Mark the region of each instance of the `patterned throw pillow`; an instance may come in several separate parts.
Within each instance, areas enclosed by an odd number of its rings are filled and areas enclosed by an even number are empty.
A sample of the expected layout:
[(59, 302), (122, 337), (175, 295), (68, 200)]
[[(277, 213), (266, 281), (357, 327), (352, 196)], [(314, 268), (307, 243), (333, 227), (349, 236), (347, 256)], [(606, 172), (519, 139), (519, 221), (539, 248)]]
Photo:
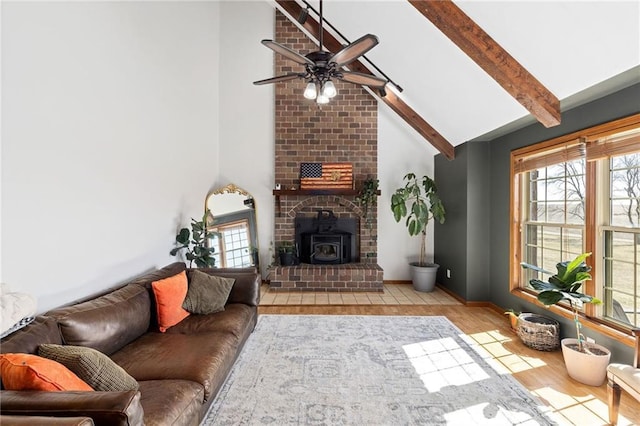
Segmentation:
[(190, 280), (187, 294), (182, 307), (193, 314), (208, 314), (223, 311), (223, 310), (236, 279), (222, 277), (208, 274), (197, 270), (193, 270), (190, 275)]
[(183, 309), (182, 305), (186, 297), (188, 284), (186, 273), (187, 272), (183, 271), (178, 274), (164, 279), (152, 282), (152, 287), (156, 303), (157, 311), (157, 318), (160, 332), (166, 332), (167, 329), (177, 324), (184, 319), (189, 316), (189, 312)]
[(3, 387), (8, 390), (28, 390), (51, 391), (94, 391), (91, 387), (77, 376), (65, 366), (55, 361), (34, 355), (21, 353), (9, 353), (0, 355), (0, 376), (2, 377)]
[(104, 354), (91, 348), (78, 346), (49, 344), (40, 344), (38, 351), (40, 356), (53, 360), (62, 364), (91, 386), (95, 391), (120, 391), (137, 390), (139, 386), (136, 380), (132, 377), (123, 369)]

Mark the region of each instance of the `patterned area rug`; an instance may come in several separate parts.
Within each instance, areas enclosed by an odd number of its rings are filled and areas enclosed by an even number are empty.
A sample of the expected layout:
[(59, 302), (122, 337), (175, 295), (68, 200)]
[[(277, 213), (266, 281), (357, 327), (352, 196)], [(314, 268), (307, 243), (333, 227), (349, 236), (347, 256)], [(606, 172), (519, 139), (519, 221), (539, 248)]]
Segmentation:
[(454, 325), (444, 317), (263, 315), (202, 425), (471, 425), (546, 425), (555, 424), (548, 415), (548, 410), (511, 376), (498, 374), (483, 358), (482, 351)]

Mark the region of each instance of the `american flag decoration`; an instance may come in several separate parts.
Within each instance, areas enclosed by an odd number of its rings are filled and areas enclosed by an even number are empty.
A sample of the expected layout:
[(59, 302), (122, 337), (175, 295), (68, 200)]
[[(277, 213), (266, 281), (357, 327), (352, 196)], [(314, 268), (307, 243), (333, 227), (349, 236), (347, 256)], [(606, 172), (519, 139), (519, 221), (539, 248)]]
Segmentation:
[(300, 170), (300, 175), (301, 189), (353, 189), (353, 168), (351, 163), (301, 163)]

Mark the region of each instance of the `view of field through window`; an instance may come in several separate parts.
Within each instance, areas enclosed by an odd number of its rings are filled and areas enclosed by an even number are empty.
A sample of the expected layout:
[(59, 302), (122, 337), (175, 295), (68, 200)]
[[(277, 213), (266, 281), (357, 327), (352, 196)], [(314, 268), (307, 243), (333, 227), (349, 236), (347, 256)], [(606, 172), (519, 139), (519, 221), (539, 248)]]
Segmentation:
[[(606, 167), (606, 174), (599, 174), (598, 178), (602, 180), (606, 175), (606, 182), (596, 185), (601, 190), (595, 194), (586, 194), (586, 159), (573, 160), (540, 168), (527, 172), (525, 180), (526, 190), (523, 226), (523, 260), (554, 273), (558, 262), (572, 259), (584, 251), (585, 221), (585, 204), (591, 196), (599, 206), (597, 223), (601, 224), (596, 233), (596, 243), (602, 257), (591, 262), (601, 262), (603, 269), (601, 282), (597, 283), (598, 296), (604, 299), (603, 315), (607, 318), (626, 325), (640, 326), (640, 152), (600, 160)], [(547, 279), (528, 269), (523, 275), (523, 282), (528, 283), (531, 278)]]

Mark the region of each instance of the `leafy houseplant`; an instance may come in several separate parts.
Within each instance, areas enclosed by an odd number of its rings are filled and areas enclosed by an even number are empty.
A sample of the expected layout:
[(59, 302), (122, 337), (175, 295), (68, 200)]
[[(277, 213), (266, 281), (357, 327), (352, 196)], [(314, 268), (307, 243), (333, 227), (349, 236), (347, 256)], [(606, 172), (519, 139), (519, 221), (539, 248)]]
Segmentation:
[(190, 268), (195, 261), (196, 267), (207, 268), (211, 268), (215, 267), (215, 259), (213, 255), (215, 252), (215, 248), (207, 246), (207, 241), (213, 233), (207, 231), (205, 223), (209, 212), (208, 209), (203, 216), (202, 220), (198, 221), (191, 219), (191, 230), (188, 228), (182, 228), (176, 236), (176, 247), (171, 250), (170, 255), (175, 256), (182, 250), (186, 250), (186, 258), (190, 263)]
[[(547, 282), (535, 278), (530, 280), (530, 284), (534, 289), (539, 291), (537, 299), (546, 306), (557, 304), (563, 301), (567, 301), (572, 309), (576, 331), (577, 339), (563, 339), (562, 344), (563, 354), (569, 375), (580, 382), (595, 386), (601, 385), (606, 376), (606, 367), (609, 361), (610, 353), (605, 347), (591, 343), (585, 343), (585, 338), (581, 331), (581, 327), (579, 311), (585, 303), (600, 304), (602, 300), (580, 292), (583, 283), (592, 278), (590, 274), (591, 267), (586, 264), (585, 259), (592, 253), (583, 253), (571, 261), (559, 262), (556, 266), (557, 274), (550, 272), (531, 264), (521, 263), (522, 268), (533, 270), (545, 274), (551, 275)], [(573, 351), (579, 355), (572, 354)]]
[(376, 206), (377, 202), (379, 181), (378, 179), (371, 178), (367, 178), (363, 183), (363, 185), (359, 193), (355, 199), (358, 203), (362, 209), (366, 225), (369, 227), (371, 226), (371, 209)]
[[(411, 266), (420, 267), (432, 266), (436, 268), (430, 275), (428, 284), (424, 282), (424, 286), (416, 285), (416, 278), (414, 274), (414, 287), (421, 291), (432, 291), (435, 284), (435, 275), (438, 265), (428, 265), (425, 260), (426, 256), (426, 230), (431, 218), (443, 224), (445, 220), (445, 210), (442, 202), (437, 193), (437, 188), (434, 180), (427, 176), (418, 179), (414, 173), (409, 173), (403, 177), (407, 181), (404, 187), (398, 188), (391, 198), (391, 209), (397, 223), (406, 216), (406, 226), (410, 236), (420, 236), (421, 242), (419, 261)], [(412, 273), (416, 274), (416, 268), (412, 268)]]
[(582, 285), (585, 281), (592, 278), (590, 274), (591, 267), (585, 264), (585, 259), (592, 253), (584, 253), (576, 257), (573, 261), (560, 262), (556, 265), (557, 273), (555, 274), (530, 264), (524, 263), (521, 264), (523, 268), (533, 270), (545, 274), (551, 275), (547, 283), (538, 279), (531, 279), (530, 284), (534, 289), (540, 291), (537, 296), (537, 299), (546, 306), (554, 305), (562, 301), (568, 301), (572, 309), (576, 328), (576, 332), (579, 343), (579, 350), (585, 353), (584, 341), (584, 337), (581, 332), (581, 324), (579, 318), (579, 309), (581, 309), (584, 303), (601, 304), (601, 300), (586, 294), (579, 292)]

